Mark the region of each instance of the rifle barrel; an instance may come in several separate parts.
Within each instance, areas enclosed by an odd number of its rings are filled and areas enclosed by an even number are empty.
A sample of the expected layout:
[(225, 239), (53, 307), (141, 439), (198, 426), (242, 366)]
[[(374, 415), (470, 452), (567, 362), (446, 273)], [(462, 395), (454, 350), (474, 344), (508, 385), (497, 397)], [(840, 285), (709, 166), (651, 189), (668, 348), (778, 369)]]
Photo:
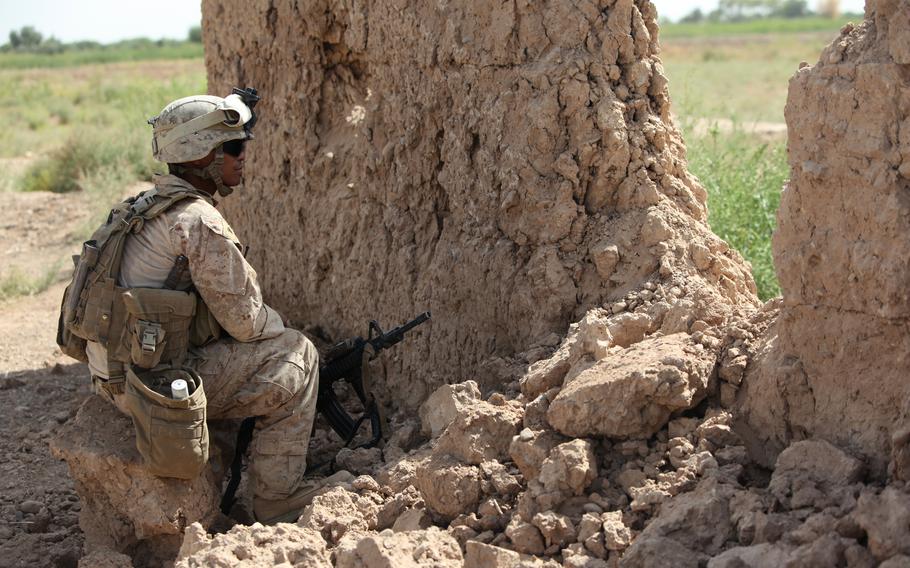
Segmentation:
[(403, 340), (404, 334), (419, 325), (425, 322), (431, 318), (431, 313), (428, 311), (419, 315), (412, 320), (381, 335), (369, 341), (376, 351), (392, 346)]

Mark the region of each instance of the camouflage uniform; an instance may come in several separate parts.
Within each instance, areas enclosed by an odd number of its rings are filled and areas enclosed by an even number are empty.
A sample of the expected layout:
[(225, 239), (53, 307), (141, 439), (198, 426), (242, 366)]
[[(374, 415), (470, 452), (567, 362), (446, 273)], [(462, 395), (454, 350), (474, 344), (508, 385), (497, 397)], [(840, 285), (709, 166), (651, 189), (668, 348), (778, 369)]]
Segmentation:
[[(214, 200), (206, 198), (184, 200), (146, 224), (141, 231), (128, 239), (124, 250), (121, 277), (123, 287), (162, 288), (178, 254), (187, 256), (193, 285), (214, 317), (229, 336), (202, 347), (191, 349), (187, 365), (195, 369), (202, 378), (208, 401), (208, 419), (231, 419), (257, 415), (256, 431), (251, 448), (251, 468), (254, 497), (271, 500), (284, 499), (293, 493), (300, 483), (305, 469), (307, 446), (315, 414), (318, 379), (318, 355), (312, 343), (299, 332), (285, 327), (279, 314), (263, 302), (255, 271), (244, 258), (237, 236), (214, 206)], [(89, 343), (87, 352), (92, 373), (107, 379), (107, 354), (101, 344)], [(156, 178), (156, 185), (191, 185), (179, 177), (169, 175)], [(123, 410), (123, 395), (114, 395), (114, 403)]]

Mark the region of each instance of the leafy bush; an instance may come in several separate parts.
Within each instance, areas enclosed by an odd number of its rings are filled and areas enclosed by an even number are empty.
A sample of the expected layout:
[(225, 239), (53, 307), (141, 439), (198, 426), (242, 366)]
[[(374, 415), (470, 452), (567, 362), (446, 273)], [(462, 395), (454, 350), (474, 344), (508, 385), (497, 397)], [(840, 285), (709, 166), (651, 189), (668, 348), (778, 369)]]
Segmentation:
[(52, 285), (55, 281), (63, 263), (57, 262), (49, 267), (44, 273), (36, 277), (30, 277), (23, 272), (17, 267), (13, 267), (7, 271), (6, 275), (0, 278), (0, 301), (15, 297), (37, 294), (44, 291)]
[(102, 170), (130, 180), (151, 178), (154, 173), (163, 171), (163, 167), (152, 159), (143, 133), (132, 132), (124, 134), (124, 138), (119, 140), (101, 139), (97, 136), (78, 136), (70, 138), (63, 146), (53, 151), (44, 158), (40, 159), (27, 169), (20, 182), (20, 190), (25, 191), (47, 191), (61, 193), (81, 190), (89, 188), (87, 181)]
[(779, 284), (774, 269), (771, 251), (771, 237), (776, 225), (776, 218), (782, 188), (789, 174), (785, 142), (762, 142), (744, 132), (722, 133), (715, 129), (707, 137), (687, 138), (690, 170), (697, 176), (708, 191), (709, 223), (713, 231), (736, 249), (751, 263), (760, 299), (766, 300), (780, 294)]

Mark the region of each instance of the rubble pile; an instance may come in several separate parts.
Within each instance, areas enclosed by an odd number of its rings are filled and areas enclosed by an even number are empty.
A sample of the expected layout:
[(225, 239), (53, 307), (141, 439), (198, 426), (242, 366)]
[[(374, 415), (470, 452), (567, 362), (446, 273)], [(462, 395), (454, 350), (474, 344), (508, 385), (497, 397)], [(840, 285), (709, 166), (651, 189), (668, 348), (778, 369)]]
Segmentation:
[[(294, 525), (236, 527), (224, 534), (211, 536), (198, 524), (188, 531), (177, 567), (220, 565), (260, 566), (274, 559), (298, 566), (444, 566), (480, 568), (531, 567), (781, 566), (901, 566), (910, 561), (910, 494), (900, 480), (885, 486), (868, 482), (866, 463), (822, 439), (796, 442), (780, 454), (771, 471), (753, 461), (735, 430), (733, 416), (717, 404), (694, 406), (684, 414), (664, 420), (652, 435), (640, 438), (564, 436), (545, 423), (546, 402), (528, 403), (524, 395), (479, 397), (475, 383), (445, 386), (433, 394), (433, 402), (460, 407), (438, 434), (413, 448), (387, 447), (385, 451), (400, 458), (377, 465), (376, 476), (362, 475), (349, 484), (324, 490)], [(434, 414), (425, 410), (421, 426), (430, 431)], [(637, 393), (632, 390), (615, 404), (634, 403)], [(639, 370), (643, 375), (660, 367), (653, 362)]]

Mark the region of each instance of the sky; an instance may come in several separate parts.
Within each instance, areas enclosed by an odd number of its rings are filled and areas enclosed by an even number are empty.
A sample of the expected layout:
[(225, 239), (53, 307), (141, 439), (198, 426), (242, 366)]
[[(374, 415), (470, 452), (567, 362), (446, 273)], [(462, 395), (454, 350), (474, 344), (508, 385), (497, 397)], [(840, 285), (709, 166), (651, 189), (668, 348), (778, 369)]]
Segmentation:
[[(668, 18), (675, 21), (684, 16), (692, 12), (695, 8), (700, 8), (705, 14), (717, 8), (718, 0), (652, 0), (656, 7), (660, 16)], [(862, 13), (864, 10), (865, 0), (841, 0), (841, 8), (842, 12), (853, 12)], [(808, 0), (808, 4), (810, 8), (815, 9), (817, 5), (817, 0)]]
[(0, 0), (0, 44), (8, 42), (9, 32), (30, 24), (45, 36), (53, 36), (64, 42), (91, 40), (107, 43), (136, 37), (185, 39), (190, 28), (201, 23), (200, 0)]
[[(200, 0), (0, 0), (0, 44), (5, 43), (9, 36), (9, 32), (30, 25), (46, 36), (53, 36), (64, 42), (83, 40), (92, 40), (106, 43), (136, 37), (185, 39), (189, 29), (200, 22)], [(692, 11), (696, 6), (706, 13), (717, 7), (717, 0), (653, 0), (660, 15), (676, 20)], [(842, 11), (863, 12), (864, 0), (841, 0)], [(814, 8), (815, 0), (809, 0), (809, 4)]]

